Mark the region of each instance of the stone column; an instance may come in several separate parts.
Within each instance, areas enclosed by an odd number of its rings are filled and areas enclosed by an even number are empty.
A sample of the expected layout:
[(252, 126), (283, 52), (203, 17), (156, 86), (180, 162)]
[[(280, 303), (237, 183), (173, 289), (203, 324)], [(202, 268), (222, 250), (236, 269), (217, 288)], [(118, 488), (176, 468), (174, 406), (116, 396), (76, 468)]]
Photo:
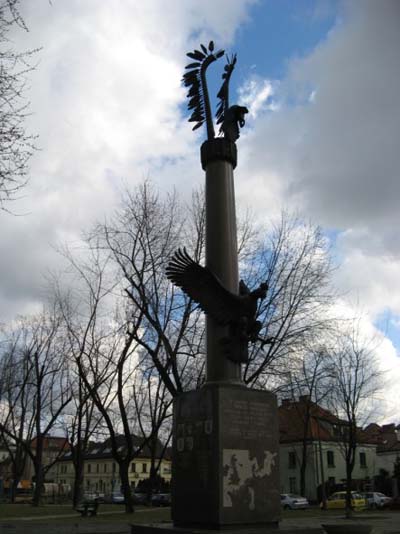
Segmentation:
[[(237, 245), (235, 201), (233, 171), (237, 162), (237, 151), (234, 143), (224, 138), (217, 138), (203, 143), (201, 150), (201, 158), (202, 166), (206, 173), (206, 265), (220, 280), (227, 289), (234, 293), (238, 293), (239, 283)], [(207, 383), (241, 383), (241, 371), (240, 364), (230, 361), (222, 352), (221, 339), (228, 337), (228, 327), (223, 327), (217, 324), (210, 316), (206, 318), (207, 345), (207, 358), (206, 379)]]

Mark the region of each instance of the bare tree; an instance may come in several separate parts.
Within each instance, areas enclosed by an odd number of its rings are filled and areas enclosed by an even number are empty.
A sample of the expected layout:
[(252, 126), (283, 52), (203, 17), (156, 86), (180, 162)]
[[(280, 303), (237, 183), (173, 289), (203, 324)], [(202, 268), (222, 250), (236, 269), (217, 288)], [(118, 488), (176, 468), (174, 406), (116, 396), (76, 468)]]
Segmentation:
[[(90, 398), (101, 418), (108, 435), (112, 454), (117, 464), (127, 512), (133, 512), (132, 494), (129, 479), (129, 468), (132, 461), (145, 447), (153, 444), (168, 413), (171, 399), (166, 396), (167, 389), (163, 383), (156, 384), (156, 377), (142, 355), (146, 352), (136, 340), (149, 339), (142, 313), (127, 302), (123, 288), (108, 269), (109, 253), (104, 251), (96, 240), (89, 238), (86, 258), (77, 258), (67, 250), (63, 251), (75, 275), (74, 282), (77, 290), (75, 295), (62, 296), (62, 289), (58, 289), (58, 304), (62, 312), (70, 343), (69, 352), (73, 357), (87, 402)], [(160, 346), (152, 348), (154, 353), (160, 352)], [(139, 383), (146, 384), (147, 388), (139, 388)], [(153, 469), (157, 469), (153, 461)]]
[[(147, 448), (150, 453), (150, 471), (149, 482), (147, 485), (147, 500), (150, 505), (152, 494), (156, 485), (159, 474), (162, 461), (164, 457), (172, 436), (172, 421), (168, 425), (168, 420), (172, 415), (172, 398), (166, 386), (157, 370), (146, 352), (144, 352), (139, 362), (139, 367), (141, 372), (137, 374), (136, 380), (133, 386), (133, 397), (135, 405), (138, 422), (141, 430), (141, 434), (150, 436), (147, 444)], [(163, 438), (161, 442), (160, 437)]]
[(283, 213), (279, 222), (273, 226), (272, 231), (268, 233), (254, 245), (246, 261), (243, 277), (256, 285), (266, 280), (269, 286), (267, 298), (259, 304), (258, 320), (263, 323), (258, 342), (253, 345), (249, 360), (244, 371), (244, 381), (256, 387), (268, 387), (273, 390), (280, 386), (280, 377), (285, 378), (292, 361), (296, 360), (298, 354), (303, 354), (305, 347), (312, 346), (321, 334), (329, 329), (331, 320), (328, 319), (327, 311), (332, 302), (333, 294), (330, 283), (332, 269), (328, 244), (320, 229), (287, 214)]
[[(312, 435), (312, 419), (317, 415), (319, 410), (318, 405), (323, 402), (330, 393), (331, 383), (331, 376), (329, 363), (326, 357), (326, 351), (324, 346), (318, 345), (305, 350), (289, 367), (287, 383), (280, 391), (285, 397), (290, 396), (293, 400), (299, 396), (299, 401), (293, 403), (297, 413), (298, 420), (301, 421), (302, 431), (302, 443), (299, 460), (300, 470), (300, 494), (306, 497), (306, 471), (308, 463), (310, 450), (310, 438)], [(322, 479), (323, 503), (326, 499), (324, 489), (324, 482)], [(323, 462), (320, 463), (321, 473), (323, 472)]]
[(180, 291), (169, 283), (165, 275), (165, 267), (173, 253), (180, 244), (186, 243), (194, 258), (198, 260), (202, 257), (204, 245), (204, 204), (196, 196), (190, 210), (185, 210), (175, 192), (162, 198), (149, 183), (146, 182), (132, 192), (126, 192), (121, 208), (110, 222), (98, 227), (96, 237), (111, 254), (128, 299), (127, 307), (131, 308), (136, 315), (136, 324), (132, 331), (133, 339), (152, 359), (154, 365), (171, 395), (175, 396), (186, 389), (195, 387), (202, 380), (204, 365), (204, 321), (196, 304)]
[(30, 384), (24, 379), (29, 373), (29, 362), (20, 356), (19, 346), (21, 331), (8, 332), (3, 330), (2, 337), (0, 367), (0, 434), (2, 442), (7, 448), (11, 466), (10, 500), (14, 504), (18, 485), (23, 476), (25, 469), (28, 455), (26, 445), (32, 441), (34, 427), (34, 419), (29, 417), (32, 398)]
[(12, 27), (18, 27), (27, 32), (27, 28), (18, 8), (21, 0), (0, 0), (0, 42), (1, 46), (0, 61), (0, 208), (5, 209), (5, 204), (10, 201), (15, 200), (17, 194), (27, 181), (28, 162), (34, 150), (34, 136), (26, 132), (25, 125), (29, 103), (25, 101), (26, 83), (27, 76), (33, 69), (29, 62), (36, 51), (16, 52), (9, 38), (9, 33)]
[[(26, 452), (33, 464), (35, 475), (35, 485), (33, 499), (33, 506), (39, 506), (41, 499), (42, 488), (46, 473), (57, 461), (57, 457), (44, 465), (43, 460), (45, 441), (50, 432), (59, 422), (61, 414), (71, 399), (68, 370), (66, 364), (65, 340), (61, 327), (61, 319), (54, 313), (44, 312), (34, 317), (20, 319), (16, 325), (17, 339), (16, 349), (18, 357), (17, 367), (18, 371), (17, 379), (14, 385), (16, 391), (21, 391), (15, 394), (16, 402), (9, 405), (5, 420), (0, 425), (1, 431), (16, 443), (24, 447)], [(22, 435), (15, 425), (16, 420), (24, 422), (25, 430)], [(26, 403), (22, 404), (22, 395), (26, 396)]]
[(70, 403), (68, 412), (64, 416), (64, 422), (63, 426), (68, 442), (68, 450), (71, 455), (74, 472), (73, 496), (72, 503), (74, 509), (79, 503), (83, 499), (84, 485), (84, 474), (85, 456), (89, 448), (90, 440), (98, 429), (100, 422), (100, 417), (81, 377), (78, 375), (72, 386), (72, 402)]
[[(109, 301), (115, 285), (107, 276), (107, 257), (104, 258), (98, 248), (88, 248), (86, 258), (75, 254), (66, 246), (62, 246), (59, 251), (64, 257), (67, 267), (64, 273), (53, 273), (50, 283), (50, 294), (61, 317), (67, 342), (68, 365), (74, 378), (71, 382), (72, 401), (63, 420), (63, 425), (68, 441), (74, 469), (73, 508), (83, 499), (84, 466), (90, 440), (101, 424), (102, 415), (96, 407), (93, 396), (94, 390), (105, 406), (108, 406), (110, 392), (107, 388), (108, 368), (109, 362), (102, 360), (100, 347), (105, 343), (113, 329), (109, 324), (109, 314), (112, 305)], [(81, 376), (85, 369), (84, 359), (89, 364), (93, 377), (89, 390), (87, 384), (87, 376)]]
[(376, 340), (368, 339), (362, 335), (360, 321), (354, 321), (352, 325), (348, 330), (344, 330), (336, 335), (329, 347), (328, 352), (330, 371), (332, 380), (330, 394), (328, 398), (331, 410), (343, 421), (340, 430), (339, 440), (346, 465), (346, 516), (350, 517), (352, 512), (351, 503), (352, 475), (356, 459), (356, 452), (357, 446), (363, 438), (363, 428), (369, 415), (375, 408), (374, 403), (382, 386), (382, 374), (379, 370), (376, 357)]

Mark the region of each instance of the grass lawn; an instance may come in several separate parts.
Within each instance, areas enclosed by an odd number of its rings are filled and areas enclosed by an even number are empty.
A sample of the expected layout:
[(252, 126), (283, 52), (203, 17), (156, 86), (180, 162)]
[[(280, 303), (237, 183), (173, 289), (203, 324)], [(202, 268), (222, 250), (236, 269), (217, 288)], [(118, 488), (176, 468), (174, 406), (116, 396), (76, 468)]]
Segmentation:
[[(150, 508), (139, 506), (135, 508), (136, 512), (130, 515), (124, 513), (124, 505), (100, 504), (98, 509), (99, 515), (93, 517), (83, 517), (78, 513), (73, 510), (71, 504), (63, 505), (46, 505), (38, 507), (34, 507), (28, 504), (0, 504), (0, 521), (5, 519), (12, 518), (18, 522), (27, 518), (41, 518), (46, 517), (46, 522), (50, 521), (55, 522), (59, 521), (66, 522), (85, 522), (89, 521), (122, 522), (147, 522), (169, 520), (170, 516), (170, 508)], [(72, 517), (61, 517), (69, 514)], [(47, 516), (60, 516), (59, 518)]]

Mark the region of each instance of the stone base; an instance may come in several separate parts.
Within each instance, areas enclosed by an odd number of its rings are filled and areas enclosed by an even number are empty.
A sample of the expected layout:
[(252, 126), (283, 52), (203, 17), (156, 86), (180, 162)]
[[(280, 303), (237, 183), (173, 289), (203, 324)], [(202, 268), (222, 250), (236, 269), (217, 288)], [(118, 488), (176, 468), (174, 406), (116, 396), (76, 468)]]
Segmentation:
[(182, 394), (174, 401), (172, 516), (175, 527), (182, 527), (220, 530), (224, 528), (245, 527), (248, 533), (250, 526), (278, 525), (281, 511), (279, 490), (278, 451), (278, 421), (276, 396), (269, 392), (248, 389), (243, 386), (211, 383), (198, 390)]
[(361, 523), (357, 523), (352, 520), (347, 520), (347, 522), (331, 524), (322, 524), (323, 528), (327, 534), (370, 534), (373, 527), (369, 524)]
[[(283, 528), (271, 525), (261, 525), (256, 527), (252, 526), (236, 528), (220, 529), (225, 534), (323, 534), (322, 528)], [(171, 523), (161, 523), (157, 524), (143, 524), (131, 525), (131, 534), (215, 534), (216, 530), (205, 530), (202, 528), (198, 529), (194, 527), (189, 529), (186, 528), (176, 527)]]

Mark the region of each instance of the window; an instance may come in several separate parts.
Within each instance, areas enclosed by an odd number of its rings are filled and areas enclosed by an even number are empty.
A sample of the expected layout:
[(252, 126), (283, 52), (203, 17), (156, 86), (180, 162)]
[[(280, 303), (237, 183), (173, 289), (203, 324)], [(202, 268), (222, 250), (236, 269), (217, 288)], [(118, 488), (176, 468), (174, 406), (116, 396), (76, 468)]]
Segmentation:
[(335, 467), (334, 456), (334, 451), (327, 450), (327, 463), (328, 467)]
[(297, 488), (296, 477), (290, 477), (289, 480), (290, 493), (297, 493)]
[(87, 473), (91, 473), (91, 465), (89, 462), (87, 465)]
[(131, 472), (134, 473), (136, 472), (136, 465), (133, 461), (131, 464)]
[(100, 464), (97, 463), (96, 468), (96, 472), (99, 473), (100, 469)]
[(365, 452), (360, 452), (359, 455), (360, 462), (360, 466), (361, 468), (365, 468), (367, 467), (366, 454)]
[(116, 470), (116, 466), (115, 462), (113, 462), (112, 467), (113, 474)]
[(288, 458), (289, 462), (289, 468), (295, 468), (296, 466), (296, 453), (294, 452), (289, 452)]
[(143, 463), (142, 466), (142, 471), (143, 473), (147, 473), (147, 463)]
[(107, 471), (107, 465), (105, 462), (104, 467), (104, 473), (108, 472)]

